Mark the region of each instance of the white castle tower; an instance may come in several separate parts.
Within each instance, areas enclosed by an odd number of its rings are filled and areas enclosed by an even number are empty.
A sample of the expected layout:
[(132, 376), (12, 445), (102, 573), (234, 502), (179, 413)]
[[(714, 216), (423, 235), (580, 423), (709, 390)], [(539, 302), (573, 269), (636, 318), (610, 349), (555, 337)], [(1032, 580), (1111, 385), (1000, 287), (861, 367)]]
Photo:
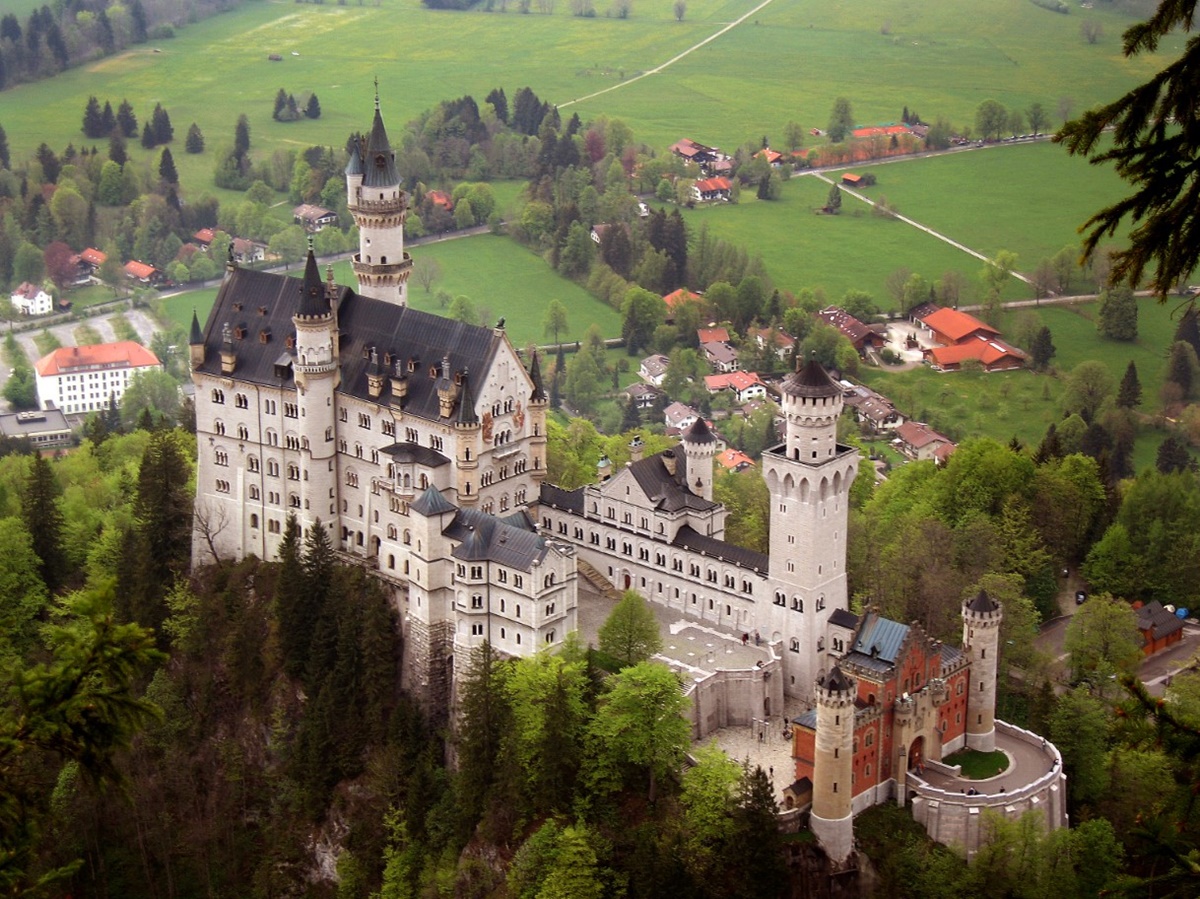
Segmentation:
[(294, 377), (297, 389), (297, 433), (284, 433), (284, 447), (299, 454), (298, 471), (291, 470), (297, 462), (288, 462), (288, 486), (298, 491), (299, 508), (289, 492), (288, 503), (306, 529), (319, 517), (332, 530), (336, 520), (336, 489), (337, 484), (336, 443), (334, 439), (334, 393), (340, 382), (336, 313), (334, 305), (336, 289), (330, 269), (328, 284), (322, 283), (313, 251), (310, 246), (296, 312), (292, 318), (296, 331)]
[(717, 439), (702, 417), (697, 417), (696, 421), (681, 436), (681, 446), (685, 456), (688, 487), (696, 494), (706, 500), (713, 501), (713, 462), (717, 449)]
[(771, 498), (770, 551), (770, 579), (775, 586), (773, 600), (765, 615), (773, 642), (781, 641), (785, 675), (784, 690), (790, 695), (809, 697), (816, 678), (825, 669), (827, 624), (833, 610), (847, 608), (846, 558), (849, 493), (859, 463), (856, 449), (837, 443), (837, 424), (843, 407), (842, 390), (814, 358), (786, 378), (781, 387), (786, 432), (784, 443), (766, 450), (762, 456), (764, 476)]
[(968, 748), (989, 752), (995, 750), (995, 712), (1000, 626), (1003, 618), (1001, 606), (982, 591), (963, 605), (963, 650), (970, 660), (971, 668), (967, 708), (966, 743)]
[(815, 691), (817, 723), (813, 772), (813, 799), (809, 826), (831, 860), (836, 863), (843, 861), (853, 851), (853, 755), (857, 682), (836, 666), (817, 682)]
[(356, 139), (351, 149), (350, 159), (345, 170), (348, 207), (359, 229), (360, 246), (351, 263), (362, 295), (402, 305), (406, 304), (407, 282), (412, 270), (412, 259), (404, 249), (404, 225), (407, 213), (407, 197), (401, 187), (395, 159), (380, 112), (378, 89), (376, 84), (375, 110), (372, 128), (364, 148)]

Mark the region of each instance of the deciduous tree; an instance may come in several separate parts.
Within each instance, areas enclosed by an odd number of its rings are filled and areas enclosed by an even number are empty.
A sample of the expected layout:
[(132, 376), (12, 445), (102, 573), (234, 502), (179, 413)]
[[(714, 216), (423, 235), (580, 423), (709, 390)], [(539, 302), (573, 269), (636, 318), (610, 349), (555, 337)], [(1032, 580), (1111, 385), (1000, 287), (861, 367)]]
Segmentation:
[(1130, 287), (1119, 285), (1105, 289), (1100, 296), (1100, 307), (1097, 325), (1098, 331), (1104, 336), (1114, 340), (1127, 341), (1136, 340), (1138, 332), (1138, 318), (1137, 299)]
[(850, 101), (842, 96), (835, 100), (827, 129), (827, 134), (831, 142), (839, 143), (845, 140), (851, 133), (854, 127), (854, 120)]
[(627, 667), (648, 659), (661, 649), (662, 643), (658, 622), (648, 603), (635, 590), (626, 590), (621, 599), (614, 608), (599, 631), (599, 648)]

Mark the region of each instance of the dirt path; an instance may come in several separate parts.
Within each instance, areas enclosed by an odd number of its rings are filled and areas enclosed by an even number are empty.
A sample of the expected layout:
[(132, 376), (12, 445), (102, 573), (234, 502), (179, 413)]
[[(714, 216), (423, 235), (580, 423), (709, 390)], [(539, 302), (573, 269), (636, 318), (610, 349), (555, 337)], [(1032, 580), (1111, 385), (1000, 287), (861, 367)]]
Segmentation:
[(653, 68), (621, 82), (579, 98), (557, 104), (560, 109), (577, 103), (586, 101), (618, 89), (626, 87), (644, 78), (660, 73), (672, 65), (709, 43), (717, 39), (769, 5), (774, 0), (762, 0), (764, 1), (734, 21), (729, 23), (710, 36), (695, 44), (663, 63)]
[[(992, 260), (984, 254), (966, 246), (935, 230), (899, 213), (892, 211), (891, 215), (898, 220), (944, 242), (957, 249), (989, 264)], [(800, 177), (813, 177), (831, 185), (839, 184), (843, 193), (865, 203), (873, 208), (877, 206), (876, 202), (862, 194), (837, 182), (820, 172), (811, 171), (801, 173)], [(1011, 271), (1012, 276), (1026, 283), (1031, 284), (1030, 278), (1016, 271)]]

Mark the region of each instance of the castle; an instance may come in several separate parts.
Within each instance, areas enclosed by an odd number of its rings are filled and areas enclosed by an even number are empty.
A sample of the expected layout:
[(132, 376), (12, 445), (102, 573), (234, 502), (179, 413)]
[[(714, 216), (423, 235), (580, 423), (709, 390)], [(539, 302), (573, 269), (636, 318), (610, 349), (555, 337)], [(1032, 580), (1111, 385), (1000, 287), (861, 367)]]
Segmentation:
[[(986, 745), (994, 703), (995, 626), (980, 622), (960, 655), (946, 647), (930, 648), (914, 628), (894, 647), (897, 630), (847, 611), (846, 549), (850, 488), (859, 467), (857, 450), (836, 441), (843, 392), (816, 361), (807, 362), (782, 382), (783, 441), (763, 453), (763, 473), (770, 496), (770, 554), (764, 555), (724, 542), (726, 509), (713, 500), (713, 467), (718, 441), (703, 419), (693, 423), (677, 447), (643, 458), (635, 441), (632, 463), (599, 483), (570, 491), (545, 483), (547, 399), (535, 354), (527, 370), (504, 331), (450, 320), (406, 305), (412, 258), (403, 246), (407, 202), (376, 96), (373, 125), (365, 141), (354, 143), (345, 172), (348, 207), (359, 229), (355, 291), (322, 276), (310, 249), (301, 279), (229, 266), (205, 327), (194, 316), (188, 345), (195, 391), (198, 453), (194, 556), (275, 558), (289, 513), (307, 530), (322, 526), (342, 558), (369, 567), (390, 590), (404, 630), (404, 685), (442, 716), (452, 701), (456, 661), (486, 641), (502, 653), (520, 655), (559, 645), (576, 626), (577, 580), (581, 567), (697, 622), (763, 640), (767, 659), (724, 698), (719, 726), (783, 715), (785, 695), (816, 703), (813, 737), (814, 829), (836, 857), (851, 842), (852, 809), (904, 793), (902, 762), (907, 751), (939, 755), (963, 733), (968, 745)], [(852, 788), (843, 767), (876, 723), (888, 734)], [(943, 705), (963, 702), (967, 721), (939, 730)], [(974, 646), (992, 655), (969, 680)], [(903, 672), (890, 679), (877, 677), (884, 662)]]

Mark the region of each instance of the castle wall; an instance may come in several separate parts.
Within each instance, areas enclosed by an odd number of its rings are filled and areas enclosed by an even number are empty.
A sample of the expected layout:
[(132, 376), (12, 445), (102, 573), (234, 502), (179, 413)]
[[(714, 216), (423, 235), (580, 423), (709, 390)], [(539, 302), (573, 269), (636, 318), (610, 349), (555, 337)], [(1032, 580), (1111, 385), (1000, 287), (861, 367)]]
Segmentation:
[(721, 669), (694, 680), (686, 693), (691, 701), (690, 715), (693, 741), (699, 741), (720, 728), (735, 726), (751, 726), (755, 720), (779, 713), (783, 707), (783, 695), (779, 661), (775, 659), (760, 667), (745, 669)]

